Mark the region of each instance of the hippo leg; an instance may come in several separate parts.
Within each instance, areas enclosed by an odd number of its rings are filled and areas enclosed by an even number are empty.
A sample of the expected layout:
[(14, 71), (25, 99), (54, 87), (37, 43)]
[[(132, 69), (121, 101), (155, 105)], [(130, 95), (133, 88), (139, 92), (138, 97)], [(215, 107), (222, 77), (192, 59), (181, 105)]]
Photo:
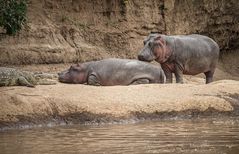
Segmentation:
[(206, 77), (206, 84), (211, 83), (213, 80), (213, 75), (215, 71), (215, 69), (211, 70), (207, 72), (204, 72), (204, 73)]
[(129, 85), (145, 84), (146, 84), (150, 83), (149, 79), (143, 78), (135, 80)]
[(181, 70), (179, 65), (175, 65), (175, 73), (176, 83), (183, 83), (183, 73), (182, 68)]
[(173, 79), (172, 72), (169, 72), (165, 71), (166, 81), (166, 83), (172, 83), (172, 77)]
[(161, 66), (163, 70), (166, 77), (166, 83), (172, 83), (173, 79), (172, 81), (173, 77), (171, 69), (170, 71), (170, 66), (169, 65), (171, 64), (161, 64)]
[(91, 74), (88, 78), (88, 84), (91, 85), (97, 86), (101, 86), (101, 85), (96, 76), (97, 75)]

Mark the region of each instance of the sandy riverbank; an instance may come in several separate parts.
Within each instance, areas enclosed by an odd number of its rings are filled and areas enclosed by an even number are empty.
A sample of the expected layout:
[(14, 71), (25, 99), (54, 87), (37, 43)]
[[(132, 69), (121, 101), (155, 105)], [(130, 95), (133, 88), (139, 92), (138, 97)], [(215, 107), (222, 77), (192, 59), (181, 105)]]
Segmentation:
[(160, 118), (171, 117), (180, 115), (190, 117), (201, 115), (213, 116), (219, 113), (232, 116), (238, 115), (239, 99), (239, 81), (229, 80), (219, 80), (208, 85), (202, 84), (159, 84), (145, 85), (125, 86), (103, 87), (98, 87), (83, 85), (77, 85), (61, 84), (46, 86), (37, 86), (36, 88), (18, 87), (0, 87), (0, 128), (9, 128), (18, 127), (26, 125), (35, 125), (51, 123), (57, 124), (62, 123), (73, 123), (118, 122), (122, 120)]

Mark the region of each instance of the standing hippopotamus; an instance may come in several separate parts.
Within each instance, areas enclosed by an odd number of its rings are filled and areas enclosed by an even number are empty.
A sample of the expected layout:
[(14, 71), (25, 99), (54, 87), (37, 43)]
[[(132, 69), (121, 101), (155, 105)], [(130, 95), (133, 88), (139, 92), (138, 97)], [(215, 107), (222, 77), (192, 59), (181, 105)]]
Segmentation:
[(136, 60), (122, 59), (110, 58), (112, 59), (106, 59), (98, 61), (93, 61), (75, 65), (71, 66), (68, 70), (59, 73), (59, 81), (62, 82), (69, 83), (82, 84), (86, 83), (90, 85), (99, 85), (104, 86), (123, 85), (140, 84), (153, 83), (165, 83), (166, 78), (163, 71), (160, 67), (144, 62)]
[(217, 43), (209, 37), (201, 35), (194, 34), (190, 35), (177, 35), (169, 36), (158, 34), (150, 34), (144, 41), (144, 47), (138, 55), (138, 59), (143, 61), (147, 61), (149, 62), (154, 60), (161, 64), (161, 66), (165, 73), (166, 77), (166, 83), (172, 83), (172, 73), (174, 73), (176, 78), (176, 83), (183, 83), (183, 74), (191, 75), (195, 75), (200, 73), (204, 73), (206, 77), (206, 83), (209, 83), (213, 81), (213, 76), (219, 56), (219, 47)]

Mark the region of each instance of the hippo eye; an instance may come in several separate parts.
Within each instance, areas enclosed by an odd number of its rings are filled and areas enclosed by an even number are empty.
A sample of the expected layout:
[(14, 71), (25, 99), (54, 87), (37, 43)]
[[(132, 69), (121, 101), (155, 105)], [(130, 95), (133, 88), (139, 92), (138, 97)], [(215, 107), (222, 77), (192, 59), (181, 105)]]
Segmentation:
[(148, 44), (151, 48), (153, 44), (154, 43), (150, 42)]

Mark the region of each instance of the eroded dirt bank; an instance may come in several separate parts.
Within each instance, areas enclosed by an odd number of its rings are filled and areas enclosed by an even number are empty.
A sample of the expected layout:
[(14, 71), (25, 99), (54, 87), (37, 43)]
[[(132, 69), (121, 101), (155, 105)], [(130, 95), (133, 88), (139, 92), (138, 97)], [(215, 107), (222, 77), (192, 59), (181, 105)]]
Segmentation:
[(72, 85), (60, 84), (48, 86), (38, 86), (34, 89), (25, 87), (8, 87), (0, 88), (0, 128), (18, 127), (26, 125), (34, 125), (52, 123), (58, 124), (61, 123), (73, 123), (118, 122), (125, 120), (133, 120), (171, 117), (178, 116), (183, 116), (192, 117), (202, 115), (211, 116), (219, 114), (233, 116), (237, 116), (239, 112), (239, 81), (227, 80), (219, 80), (208, 85), (202, 84), (166, 84), (162, 85), (158, 84), (129, 86), (99, 87), (83, 85)]
[(0, 65), (37, 64), (46, 64), (70, 62), (79, 62), (110, 57), (135, 58), (138, 52), (143, 46), (143, 39), (151, 32), (156, 32), (173, 35), (178, 34), (188, 34), (197, 33), (209, 36), (215, 40), (219, 45), (222, 52), (238, 52), (239, 46), (239, 31), (238, 27), (239, 21), (238, 15), (239, 4), (237, 0), (226, 0), (210, 1), (200, 0), (196, 1), (186, 0), (182, 1), (172, 0), (152, 0), (148, 1), (134, 0), (97, 0), (93, 1), (85, 0), (86, 1), (78, 0), (71, 1), (65, 0), (29, 0), (27, 19), (27, 25), (17, 36), (5, 36), (0, 29)]

